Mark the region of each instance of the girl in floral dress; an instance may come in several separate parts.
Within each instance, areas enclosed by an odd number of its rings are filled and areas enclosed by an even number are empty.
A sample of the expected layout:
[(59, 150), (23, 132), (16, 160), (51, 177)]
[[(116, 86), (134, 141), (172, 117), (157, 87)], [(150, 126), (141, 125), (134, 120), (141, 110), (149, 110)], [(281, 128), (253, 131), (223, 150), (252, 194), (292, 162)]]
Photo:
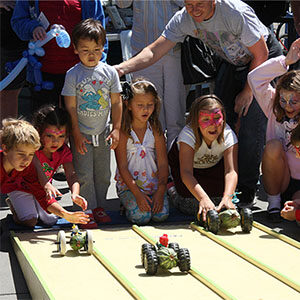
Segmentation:
[(139, 78), (134, 81), (131, 85), (124, 83), (123, 88), (124, 110), (123, 108), (122, 128), (120, 135), (119, 144), (115, 151), (116, 155), (118, 169), (115, 178), (117, 182), (117, 191), (121, 202), (125, 209), (127, 219), (131, 222), (140, 225), (148, 223), (151, 219), (156, 222), (160, 222), (166, 220), (169, 214), (169, 206), (166, 192), (166, 188), (168, 173), (168, 164), (165, 139), (158, 119), (160, 106), (160, 101), (155, 86), (149, 81)]

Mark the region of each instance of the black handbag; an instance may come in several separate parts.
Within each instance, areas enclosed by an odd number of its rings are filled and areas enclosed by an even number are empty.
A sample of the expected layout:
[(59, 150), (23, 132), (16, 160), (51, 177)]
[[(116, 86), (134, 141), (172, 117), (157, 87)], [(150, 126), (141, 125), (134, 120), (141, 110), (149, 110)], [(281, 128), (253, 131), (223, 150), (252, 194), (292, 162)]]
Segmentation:
[(181, 65), (184, 83), (185, 84), (195, 84), (203, 82), (207, 80), (212, 79), (216, 76), (217, 72), (218, 59), (215, 53), (205, 43), (198, 39), (191, 36), (187, 36), (181, 46)]

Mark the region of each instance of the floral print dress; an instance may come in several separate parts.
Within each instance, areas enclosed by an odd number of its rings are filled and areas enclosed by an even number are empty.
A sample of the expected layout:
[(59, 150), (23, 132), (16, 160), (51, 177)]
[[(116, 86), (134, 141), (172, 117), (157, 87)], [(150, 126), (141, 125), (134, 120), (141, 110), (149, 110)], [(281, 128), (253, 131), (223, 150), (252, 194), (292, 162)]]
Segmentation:
[[(158, 181), (158, 174), (155, 147), (155, 140), (152, 129), (148, 122), (143, 142), (141, 143), (133, 129), (131, 129), (131, 137), (127, 141), (127, 153), (128, 169), (136, 183), (143, 192), (149, 195), (154, 194), (157, 189)], [(128, 188), (120, 175), (118, 169), (115, 178), (117, 182), (117, 189), (119, 193), (128, 189)]]
[[(152, 129), (148, 122), (146, 131), (142, 143), (139, 140), (134, 130), (131, 130), (131, 136), (127, 142), (127, 153), (128, 169), (137, 184), (141, 190), (143, 192), (151, 197), (156, 192), (158, 185), (158, 173), (155, 146), (155, 140)], [(163, 207), (161, 211), (155, 214), (150, 211), (141, 211), (138, 206), (135, 198), (133, 194), (126, 185), (121, 176), (118, 169), (115, 178), (117, 182), (117, 187), (118, 195), (122, 204), (125, 209), (127, 219), (131, 222), (140, 225), (146, 224), (152, 220), (155, 222), (161, 222), (167, 219), (169, 214), (169, 204), (167, 194), (165, 193), (163, 201)], [(148, 204), (152, 207), (152, 203)]]

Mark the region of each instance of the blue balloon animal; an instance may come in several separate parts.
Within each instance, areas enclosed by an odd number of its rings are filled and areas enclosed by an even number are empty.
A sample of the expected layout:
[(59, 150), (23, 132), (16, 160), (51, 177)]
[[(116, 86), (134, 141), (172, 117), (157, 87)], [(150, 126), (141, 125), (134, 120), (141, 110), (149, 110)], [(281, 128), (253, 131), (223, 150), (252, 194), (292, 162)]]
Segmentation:
[(64, 48), (68, 48), (71, 42), (69, 34), (65, 30), (63, 26), (61, 25), (54, 24), (48, 32), (46, 38), (41, 41), (29, 42), (28, 46), (28, 50), (23, 52), (23, 57), (19, 60), (15, 62), (10, 62), (6, 64), (6, 69), (9, 74), (0, 82), (0, 92), (9, 85), (23, 69), (27, 64), (27, 80), (35, 85), (35, 90), (40, 91), (41, 89), (45, 89), (49, 90), (53, 88), (53, 83), (48, 81), (43, 81), (41, 71), (42, 64), (38, 60), (36, 56), (44, 56), (45, 52), (42, 46), (55, 37), (57, 43), (59, 47)]

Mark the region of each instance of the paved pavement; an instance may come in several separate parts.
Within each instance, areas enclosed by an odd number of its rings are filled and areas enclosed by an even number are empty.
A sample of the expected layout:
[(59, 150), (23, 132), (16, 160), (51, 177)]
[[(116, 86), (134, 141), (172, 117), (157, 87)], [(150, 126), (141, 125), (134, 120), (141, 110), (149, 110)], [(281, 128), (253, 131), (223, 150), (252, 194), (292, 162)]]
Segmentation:
[[(0, 201), (1, 240), (0, 249), (0, 300), (25, 299), (31, 299), (27, 286), (10, 242), (8, 229), (5, 221), (6, 217), (10, 212), (4, 201), (4, 197), (2, 197)], [(299, 241), (300, 241), (300, 227), (297, 226), (295, 222), (284, 221), (277, 224), (272, 224), (267, 221), (266, 209), (267, 205), (266, 201), (266, 197), (261, 185), (256, 198), (257, 202), (253, 209), (255, 220), (275, 230)], [(119, 207), (119, 201), (116, 194), (114, 182), (112, 177), (112, 183), (109, 189), (107, 199), (105, 203), (104, 208), (108, 210), (117, 210)], [(22, 102), (20, 105), (20, 110), (25, 116), (29, 114), (28, 105), (28, 90), (23, 92)], [(67, 208), (71, 204), (70, 193), (66, 192), (60, 201), (61, 205)], [(54, 181), (54, 184), (60, 189), (65, 189), (67, 186), (66, 182), (62, 182)], [(115, 169), (115, 161), (112, 151), (112, 174)]]

